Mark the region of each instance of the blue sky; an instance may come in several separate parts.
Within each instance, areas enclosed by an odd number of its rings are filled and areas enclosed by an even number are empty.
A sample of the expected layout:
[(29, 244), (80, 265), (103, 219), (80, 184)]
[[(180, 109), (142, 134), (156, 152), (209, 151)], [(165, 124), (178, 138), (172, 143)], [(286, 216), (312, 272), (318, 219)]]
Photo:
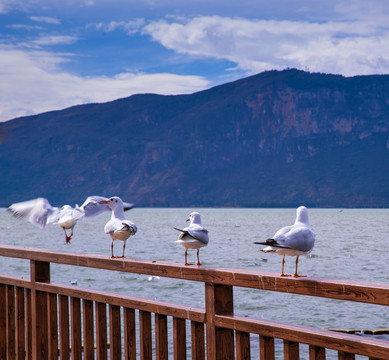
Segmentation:
[(267, 70), (293, 68), (316, 72), (341, 74), (346, 76), (389, 73), (389, 1), (385, 0), (265, 0), (186, 0), (4, 0), (0, 0), (0, 121), (91, 102), (104, 102), (138, 93), (176, 94), (191, 93)]

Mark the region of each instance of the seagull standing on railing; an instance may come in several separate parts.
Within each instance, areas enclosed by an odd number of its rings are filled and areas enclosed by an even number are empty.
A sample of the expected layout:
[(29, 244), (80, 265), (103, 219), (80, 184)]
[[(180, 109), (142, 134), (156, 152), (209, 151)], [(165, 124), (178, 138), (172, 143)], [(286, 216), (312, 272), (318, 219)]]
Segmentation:
[[(73, 235), (74, 228), (78, 220), (86, 218), (91, 218), (97, 216), (102, 213), (111, 210), (108, 206), (100, 203), (103, 200), (108, 200), (107, 198), (100, 196), (89, 196), (81, 206), (76, 205), (74, 208), (69, 205), (65, 205), (60, 208), (58, 207), (53, 207), (46, 198), (38, 198), (31, 200), (12, 204), (7, 209), (16, 217), (21, 218), (25, 218), (31, 223), (39, 228), (44, 229), (46, 225), (52, 223), (57, 224), (64, 230), (66, 243), (69, 243)], [(129, 203), (125, 203), (125, 211), (134, 207), (134, 205)], [(66, 229), (71, 231), (70, 235), (67, 234)]]
[(277, 254), (283, 256), (282, 263), (282, 269), (281, 276), (290, 276), (290, 274), (284, 274), (285, 255), (292, 256), (296, 256), (296, 261), (294, 277), (301, 277), (304, 275), (298, 275), (297, 269), (298, 267), (299, 256), (309, 254), (313, 249), (315, 241), (315, 235), (311, 229), (308, 216), (308, 211), (306, 207), (301, 206), (297, 208), (297, 213), (295, 223), (290, 226), (286, 226), (277, 231), (273, 237), (265, 242), (254, 242), (254, 244), (267, 245), (262, 251), (266, 253), (268, 252)]
[(110, 220), (106, 224), (104, 228), (105, 233), (110, 235), (112, 240), (111, 247), (111, 257), (114, 258), (113, 251), (114, 241), (118, 240), (123, 241), (123, 252), (121, 257), (124, 258), (125, 248), (127, 239), (132, 235), (135, 235), (137, 231), (137, 228), (135, 224), (125, 218), (123, 202), (119, 197), (115, 196), (105, 200), (100, 201), (100, 204), (107, 204), (112, 211), (112, 215)]
[(201, 217), (198, 212), (192, 212), (187, 220), (190, 221), (190, 225), (184, 229), (174, 228), (176, 230), (180, 231), (177, 242), (185, 247), (185, 265), (192, 265), (187, 263), (187, 249), (197, 249), (197, 265), (201, 265), (199, 258), (199, 251), (201, 247), (206, 247), (209, 241), (208, 231), (202, 226)]

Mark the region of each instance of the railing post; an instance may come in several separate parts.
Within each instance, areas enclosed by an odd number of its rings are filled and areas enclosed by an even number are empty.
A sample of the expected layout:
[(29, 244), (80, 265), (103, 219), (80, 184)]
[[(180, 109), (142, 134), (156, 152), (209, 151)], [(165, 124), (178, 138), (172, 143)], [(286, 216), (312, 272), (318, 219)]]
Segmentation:
[(215, 284), (209, 283), (205, 283), (205, 299), (206, 321), (206, 337), (207, 359), (210, 360), (223, 360), (234, 359), (234, 331), (230, 329), (226, 329), (215, 326), (215, 315), (233, 315), (233, 286)]
[(31, 315), (32, 329), (32, 351), (33, 359), (40, 360), (47, 360), (49, 351), (48, 346), (48, 306), (47, 295), (45, 292), (37, 291), (35, 288), (35, 283), (38, 282), (50, 283), (50, 263), (46, 262), (31, 260), (30, 265), (31, 287), (31, 303), (32, 311)]

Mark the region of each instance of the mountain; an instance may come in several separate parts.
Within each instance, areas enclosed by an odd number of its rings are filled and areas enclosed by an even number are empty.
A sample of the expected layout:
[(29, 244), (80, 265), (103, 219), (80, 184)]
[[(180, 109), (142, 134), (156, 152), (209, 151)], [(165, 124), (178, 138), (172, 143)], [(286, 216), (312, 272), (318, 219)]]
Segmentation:
[(82, 203), (88, 195), (119, 196), (139, 206), (168, 207), (218, 206), (233, 207), (285, 207), (303, 205), (314, 207), (389, 207), (389, 75), (347, 77), (288, 69), (283, 71), (269, 71), (189, 95), (164, 96), (152, 94), (141, 94), (101, 104), (89, 104), (11, 120), (0, 124), (0, 206), (40, 196), (47, 197), (53, 205)]

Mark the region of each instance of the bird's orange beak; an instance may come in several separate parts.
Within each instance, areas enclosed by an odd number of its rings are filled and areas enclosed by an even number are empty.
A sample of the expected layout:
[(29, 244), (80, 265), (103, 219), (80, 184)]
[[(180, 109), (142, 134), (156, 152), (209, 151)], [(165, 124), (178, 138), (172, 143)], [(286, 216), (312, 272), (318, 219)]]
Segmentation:
[(103, 200), (98, 203), (102, 204), (108, 204), (108, 201), (107, 200)]
[(186, 221), (186, 222), (190, 221), (190, 219), (189, 217)]

